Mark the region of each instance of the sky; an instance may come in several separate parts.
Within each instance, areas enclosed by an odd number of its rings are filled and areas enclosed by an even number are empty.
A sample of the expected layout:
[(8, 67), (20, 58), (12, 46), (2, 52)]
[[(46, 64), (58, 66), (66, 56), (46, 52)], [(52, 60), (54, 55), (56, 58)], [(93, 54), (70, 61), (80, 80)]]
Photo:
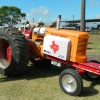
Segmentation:
[[(56, 21), (59, 14), (60, 16), (61, 14), (61, 20), (73, 20), (73, 16), (75, 21), (76, 20), (80, 19), (81, 15), (81, 0), (0, 0), (0, 7), (5, 6), (14, 6), (20, 8), (22, 13), (26, 13), (27, 16), (26, 19), (27, 20), (30, 22), (33, 22), (33, 17), (34, 19), (34, 23), (37, 23), (41, 21), (45, 23), (46, 24), (52, 24), (52, 22)], [(86, 0), (86, 19), (89, 19), (100, 18), (100, 0)]]

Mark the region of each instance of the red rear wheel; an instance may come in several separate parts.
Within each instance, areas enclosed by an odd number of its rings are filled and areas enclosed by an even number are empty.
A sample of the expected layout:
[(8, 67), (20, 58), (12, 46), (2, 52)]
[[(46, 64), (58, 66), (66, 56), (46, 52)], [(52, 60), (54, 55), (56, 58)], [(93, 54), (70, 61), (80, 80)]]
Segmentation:
[(11, 61), (11, 57), (8, 56), (12, 53), (9, 52), (11, 51), (10, 46), (8, 42), (9, 41), (5, 41), (7, 40), (3, 38), (0, 38), (0, 67), (4, 69), (8, 67), (10, 65)]
[(12, 51), (10, 46), (8, 46), (6, 51), (7, 59), (10, 63), (11, 62), (12, 56)]

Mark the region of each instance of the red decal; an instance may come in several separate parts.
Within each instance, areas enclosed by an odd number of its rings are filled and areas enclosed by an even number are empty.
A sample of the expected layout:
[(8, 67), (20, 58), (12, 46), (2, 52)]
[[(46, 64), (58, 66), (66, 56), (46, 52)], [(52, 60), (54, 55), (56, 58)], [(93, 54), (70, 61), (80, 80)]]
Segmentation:
[(52, 41), (52, 45), (50, 45), (51, 49), (53, 49), (54, 53), (56, 53), (59, 49), (59, 47), (56, 43), (55, 45), (55, 41)]

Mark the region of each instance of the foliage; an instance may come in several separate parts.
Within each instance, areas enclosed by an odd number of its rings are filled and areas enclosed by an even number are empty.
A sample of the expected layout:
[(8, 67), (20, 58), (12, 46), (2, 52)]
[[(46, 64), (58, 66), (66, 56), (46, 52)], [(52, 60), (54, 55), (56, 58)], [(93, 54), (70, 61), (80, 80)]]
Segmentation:
[(27, 22), (23, 22), (22, 25), (29, 24), (29, 21), (25, 21)]
[(26, 14), (21, 12), (21, 9), (18, 8), (13, 6), (2, 6), (0, 9), (0, 23), (6, 24), (10, 27), (12, 27), (14, 25), (19, 24), (17, 23), (21, 22), (21, 20), (25, 18)]
[(76, 23), (70, 23), (66, 26), (71, 27), (77, 27), (79, 25)]
[(3, 24), (4, 23), (0, 22), (0, 26), (3, 26)]
[(100, 28), (100, 24), (98, 24), (97, 26), (98, 30)]
[(26, 21), (26, 24), (29, 24), (29, 21)]
[(58, 22), (53, 22), (51, 26), (50, 24), (50, 27), (56, 27), (57, 23)]
[(42, 21), (37, 24), (40, 26), (41, 26), (45, 25)]

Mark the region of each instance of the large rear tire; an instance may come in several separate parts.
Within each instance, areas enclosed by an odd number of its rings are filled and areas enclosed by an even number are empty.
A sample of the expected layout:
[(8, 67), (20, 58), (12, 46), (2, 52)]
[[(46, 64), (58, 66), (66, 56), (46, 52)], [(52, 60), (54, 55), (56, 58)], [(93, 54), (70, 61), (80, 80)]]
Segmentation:
[(17, 29), (7, 28), (3, 28), (1, 29), (0, 30), (0, 73), (6, 76), (13, 77), (15, 76), (19, 76), (26, 68), (28, 61), (29, 53), (29, 49), (27, 43), (23, 34), (19, 32), (18, 31)]

